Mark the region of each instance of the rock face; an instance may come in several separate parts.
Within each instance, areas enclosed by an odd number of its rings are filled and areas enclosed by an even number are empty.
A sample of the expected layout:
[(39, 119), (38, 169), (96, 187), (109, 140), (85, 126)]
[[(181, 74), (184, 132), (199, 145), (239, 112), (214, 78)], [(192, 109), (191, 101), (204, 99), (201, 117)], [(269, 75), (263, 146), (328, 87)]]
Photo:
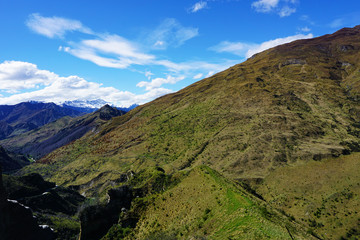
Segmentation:
[(86, 208), (82, 211), (80, 215), (81, 225), (81, 231), (80, 240), (94, 240), (99, 239), (105, 235), (111, 227), (118, 222), (120, 213), (130, 208), (131, 202), (133, 198), (132, 189), (126, 185), (115, 189), (111, 189), (108, 193), (110, 200), (107, 205), (97, 205)]
[(24, 156), (12, 153), (10, 153), (7, 151), (0, 145), (0, 165), (2, 165), (4, 173), (14, 171), (22, 168), (30, 163)]
[(55, 239), (55, 236), (51, 229), (47, 227), (41, 227), (37, 224), (36, 220), (33, 216), (31, 210), (23, 205), (18, 203), (17, 201), (7, 200), (5, 191), (3, 186), (2, 177), (1, 166), (0, 169), (0, 239), (5, 240), (35, 240), (42, 239), (46, 240)]

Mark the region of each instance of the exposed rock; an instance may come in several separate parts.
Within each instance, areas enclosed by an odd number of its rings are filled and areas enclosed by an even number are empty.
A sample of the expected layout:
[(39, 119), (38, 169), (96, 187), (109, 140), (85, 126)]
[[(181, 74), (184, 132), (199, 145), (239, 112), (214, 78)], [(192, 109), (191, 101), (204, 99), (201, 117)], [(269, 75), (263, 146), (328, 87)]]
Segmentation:
[(99, 239), (106, 234), (111, 227), (118, 222), (120, 213), (121, 213), (123, 208), (129, 209), (133, 198), (132, 189), (126, 185), (115, 189), (111, 189), (108, 194), (110, 198), (108, 205), (99, 205), (91, 206), (86, 208), (80, 213), (81, 227), (80, 239), (93, 240)]
[(350, 45), (342, 45), (341, 44), (340, 49), (342, 52), (346, 52), (350, 50), (354, 50), (355, 49), (354, 46)]

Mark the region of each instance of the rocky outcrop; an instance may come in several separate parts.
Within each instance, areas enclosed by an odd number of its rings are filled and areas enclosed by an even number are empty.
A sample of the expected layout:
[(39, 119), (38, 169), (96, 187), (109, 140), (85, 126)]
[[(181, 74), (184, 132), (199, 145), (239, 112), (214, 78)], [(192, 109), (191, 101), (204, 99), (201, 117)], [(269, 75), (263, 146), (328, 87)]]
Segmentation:
[(96, 205), (85, 208), (80, 214), (81, 228), (80, 239), (90, 240), (94, 240), (99, 239), (105, 235), (108, 231), (114, 224), (118, 223), (120, 213), (129, 209), (133, 198), (132, 189), (126, 185), (118, 188), (112, 189), (108, 192), (110, 199), (107, 205)]
[(0, 239), (5, 240), (39, 240), (37, 239), (46, 240), (55, 239), (55, 236), (53, 232), (49, 227), (45, 226), (39, 226), (30, 209), (30, 208), (23, 205), (14, 200), (10, 200), (6, 199), (6, 194), (3, 186), (1, 170), (0, 168)]

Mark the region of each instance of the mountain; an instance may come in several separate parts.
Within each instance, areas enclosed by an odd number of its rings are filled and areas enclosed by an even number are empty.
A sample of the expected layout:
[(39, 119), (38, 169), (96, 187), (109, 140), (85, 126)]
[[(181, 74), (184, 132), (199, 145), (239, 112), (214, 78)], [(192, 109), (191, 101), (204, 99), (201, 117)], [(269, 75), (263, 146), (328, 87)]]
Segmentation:
[(72, 107), (83, 108), (98, 109), (107, 104), (109, 104), (109, 103), (101, 99), (96, 99), (98, 100), (80, 100), (66, 101), (62, 103), (62, 106), (70, 106)]
[[(82, 100), (66, 101), (60, 105), (66, 108), (68, 108), (84, 112), (90, 113), (95, 111), (105, 105), (109, 105), (115, 107), (114, 105), (111, 104), (101, 99), (97, 99), (99, 100), (92, 100), (86, 101)], [(118, 109), (124, 112), (127, 112), (133, 109), (139, 105), (136, 104), (134, 104), (128, 107), (116, 107)]]
[(30, 164), (30, 161), (23, 156), (19, 155), (20, 154), (11, 153), (6, 150), (1, 146), (0, 147), (0, 165), (1, 165), (4, 172), (10, 172), (18, 170), (25, 166)]
[(69, 116), (73, 117), (83, 115), (84, 113), (73, 109), (65, 108), (59, 106), (53, 103), (29, 102), (25, 102), (14, 105), (0, 105), (0, 139), (3, 139), (21, 134), (54, 121), (65, 116)]
[(36, 159), (40, 158), (54, 150), (75, 140), (83, 136), (90, 131), (96, 132), (98, 127), (108, 121), (113, 117), (119, 116), (125, 113), (107, 105), (106, 105), (96, 111), (82, 116), (72, 118), (67, 116), (50, 123), (38, 128), (8, 139), (0, 140), (0, 144), (4, 146), (7, 149), (11, 151), (31, 156)]
[[(360, 149), (360, 26), (345, 29), (317, 38), (297, 41), (270, 49), (256, 55), (244, 62), (189, 86), (175, 93), (164, 96), (144, 105), (137, 107), (125, 115), (118, 117), (83, 137), (50, 153), (37, 163), (25, 168), (22, 172), (38, 172), (59, 184), (76, 186), (83, 195), (104, 197), (108, 189), (112, 188), (122, 173), (133, 172), (138, 173), (152, 167), (162, 167), (166, 174), (173, 175), (184, 173), (205, 165), (232, 181), (247, 185), (247, 190), (264, 199), (269, 206), (283, 212), (289, 219), (308, 228), (309, 232), (321, 239), (328, 239), (358, 236), (360, 231), (357, 215), (360, 210), (358, 199), (358, 177), (353, 171), (359, 162), (357, 153)], [(137, 223), (135, 231), (140, 234), (142, 230), (158, 226), (159, 230), (169, 230), (169, 221), (156, 221), (151, 217), (161, 213), (161, 207), (167, 215), (165, 219), (170, 219), (171, 209), (165, 210), (159, 199), (154, 196), (155, 203), (141, 199), (131, 208), (145, 207), (142, 216), (149, 221)], [(191, 186), (193, 191), (186, 192), (185, 187), (177, 191), (185, 193), (180, 206), (186, 206), (185, 201), (195, 195), (196, 203), (202, 201), (196, 186)], [(341, 203), (342, 212), (326, 211), (325, 206), (335, 208)], [(226, 231), (239, 225), (229, 223)], [(176, 210), (180, 217), (186, 213)], [(117, 234), (128, 231), (120, 228)], [(315, 195), (321, 190), (321, 197)], [(229, 192), (222, 192), (218, 198)], [(293, 173), (297, 181), (292, 180)], [(194, 226), (194, 221), (187, 226)], [(343, 222), (350, 224), (344, 227)], [(297, 174), (305, 178), (297, 178)]]

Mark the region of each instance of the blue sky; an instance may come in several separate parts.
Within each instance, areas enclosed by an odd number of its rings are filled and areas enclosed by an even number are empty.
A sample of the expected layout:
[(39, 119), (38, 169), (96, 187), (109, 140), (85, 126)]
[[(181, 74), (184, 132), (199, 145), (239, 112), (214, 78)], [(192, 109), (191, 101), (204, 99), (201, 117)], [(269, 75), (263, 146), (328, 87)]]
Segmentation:
[(309, 0), (170, 0), (80, 0), (74, 1), (0, 0), (0, 104), (12, 104), (31, 100), (60, 103), (67, 100), (87, 100), (102, 99), (118, 106), (128, 106), (134, 103), (142, 104), (162, 95), (179, 90), (188, 85), (243, 61), (251, 55), (274, 46), (298, 39), (314, 37), (333, 32), (344, 27), (351, 27), (360, 24), (360, 2), (356, 0), (341, 1)]

